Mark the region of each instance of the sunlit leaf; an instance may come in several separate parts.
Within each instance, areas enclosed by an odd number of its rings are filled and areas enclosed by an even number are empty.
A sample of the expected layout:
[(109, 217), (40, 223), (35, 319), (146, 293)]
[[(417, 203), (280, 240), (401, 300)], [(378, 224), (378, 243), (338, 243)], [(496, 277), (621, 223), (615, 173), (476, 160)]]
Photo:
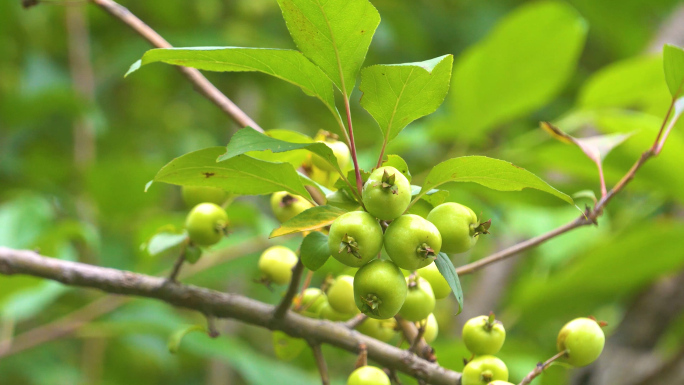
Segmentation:
[(363, 93), (361, 104), (374, 118), (382, 131), (385, 143), (393, 139), (411, 122), (421, 117), (431, 114), (442, 104), (449, 88), (453, 58), (452, 54), (440, 57), (422, 62), (386, 65), (376, 65), (364, 68), (361, 72), (361, 81), (359, 89)]
[(573, 143), (579, 147), (590, 159), (596, 163), (602, 163), (610, 151), (622, 143), (630, 137), (632, 133), (624, 134), (616, 134), (602, 135), (584, 138), (576, 138), (569, 135), (557, 127), (547, 122), (542, 122), (540, 125), (545, 131), (549, 133), (555, 138), (565, 143)]
[(663, 51), (663, 55), (664, 69), (666, 82), (670, 91), (671, 95), (675, 98), (682, 95), (682, 88), (684, 85), (684, 50), (681, 48), (673, 45), (665, 44)]
[(167, 344), (169, 352), (173, 354), (177, 353), (180, 347), (183, 337), (192, 332), (198, 331), (206, 333), (207, 331), (205, 327), (201, 325), (193, 325), (186, 327), (175, 332), (169, 337)]
[(380, 16), (369, 0), (278, 0), (284, 18), (289, 32), (297, 46), (310, 60), (321, 68), (340, 90), (345, 89), (347, 99), (350, 95), (355, 85), (358, 72), (365, 59), (368, 48), (380, 20)]
[(410, 182), (412, 178), (407, 164), (404, 159), (397, 155), (390, 154), (386, 156), (386, 160), (383, 161), (382, 166), (390, 166), (395, 168), (405, 176), (408, 180)]
[(270, 233), (270, 238), (305, 231), (315, 230), (330, 225), (338, 217), (348, 211), (346, 211), (336, 207), (325, 205), (323, 206), (317, 206), (310, 208), (287, 221), (281, 224), (281, 226)]
[(147, 243), (147, 251), (151, 256), (155, 256), (168, 250), (175, 248), (179, 246), (188, 239), (187, 233), (184, 232), (179, 234), (164, 231), (154, 235)]

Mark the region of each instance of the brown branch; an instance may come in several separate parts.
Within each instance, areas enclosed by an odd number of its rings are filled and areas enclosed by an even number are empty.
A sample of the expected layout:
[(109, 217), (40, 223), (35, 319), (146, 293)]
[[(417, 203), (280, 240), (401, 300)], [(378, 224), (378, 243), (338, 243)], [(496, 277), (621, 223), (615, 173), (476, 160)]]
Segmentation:
[(436, 362), (436, 357), (433, 349), (420, 335), (419, 331), (412, 322), (408, 321), (397, 315), (395, 318), (399, 327), (401, 330), (403, 335), (412, 347), (408, 350), (409, 354), (415, 353), (419, 357), (423, 358), (431, 362)]
[(354, 329), (360, 325), (362, 323), (368, 318), (365, 314), (361, 313), (355, 316), (351, 319), (345, 322), (345, 326), (350, 329)]
[(179, 256), (175, 262), (172, 269), (170, 275), (169, 273), (168, 281), (172, 283), (178, 282), (177, 281), (177, 279), (183, 265), (185, 261), (187, 248), (189, 246), (185, 245), (182, 250)]
[[(255, 122), (243, 111), (217, 88), (196, 69), (185, 67), (178, 67), (183, 74), (195, 87), (197, 91), (217, 106), (241, 127), (250, 127), (263, 133), (263, 129)], [(111, 0), (89, 0), (94, 4), (98, 6), (127, 25), (154, 46), (158, 48), (170, 48), (173, 46), (154, 30), (133, 14), (126, 8)]]
[(321, 345), (317, 343), (311, 343), (310, 346), (312, 350), (315, 360), (317, 366), (321, 377), (321, 381), (322, 385), (328, 385), (330, 384), (327, 366), (325, 359), (322, 352)]
[(368, 356), (382, 366), (394, 369), (436, 385), (453, 385), (459, 382), (460, 374), (418, 357), (408, 352), (348, 329), (344, 325), (328, 321), (308, 318), (292, 312), (286, 312), (282, 319), (273, 319), (275, 307), (240, 295), (225, 293), (183, 284), (169, 284), (165, 278), (155, 277), (130, 272), (49, 258), (27, 250), (14, 250), (0, 246), (0, 274), (9, 275), (18, 274), (31, 275), (57, 281), (68, 285), (98, 289), (109, 293), (158, 299), (178, 307), (190, 309), (219, 318), (233, 318), (243, 322), (273, 330), (280, 330), (296, 338), (302, 338), (315, 343), (326, 343), (348, 351), (356, 353), (360, 343), (366, 344), (368, 351)]
[(519, 385), (526, 385), (530, 384), (532, 380), (538, 376), (555, 361), (565, 355), (567, 351), (563, 351), (558, 353), (546, 361), (542, 363), (541, 362), (537, 364), (536, 368), (532, 371), (521, 381)]
[(276, 307), (272, 317), (274, 321), (276, 321), (283, 318), (290, 308), (292, 304), (292, 302), (298, 291), (299, 285), (304, 268), (304, 266), (300, 258), (297, 263), (294, 267), (292, 271), (292, 276), (289, 287), (285, 295), (277, 307)]

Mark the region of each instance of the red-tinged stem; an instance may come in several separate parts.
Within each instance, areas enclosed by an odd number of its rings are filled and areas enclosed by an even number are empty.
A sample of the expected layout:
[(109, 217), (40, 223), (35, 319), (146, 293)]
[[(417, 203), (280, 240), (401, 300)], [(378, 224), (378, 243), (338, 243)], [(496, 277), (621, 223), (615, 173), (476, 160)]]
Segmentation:
[(352, 121), (349, 101), (346, 94), (346, 90), (343, 90), (344, 96), (345, 107), (347, 119), (347, 125), (350, 143), (350, 147), (351, 155), (354, 165), (356, 178), (356, 183), (359, 194), (362, 194), (363, 182), (361, 176), (360, 169), (358, 163), (355, 142), (353, 131)]

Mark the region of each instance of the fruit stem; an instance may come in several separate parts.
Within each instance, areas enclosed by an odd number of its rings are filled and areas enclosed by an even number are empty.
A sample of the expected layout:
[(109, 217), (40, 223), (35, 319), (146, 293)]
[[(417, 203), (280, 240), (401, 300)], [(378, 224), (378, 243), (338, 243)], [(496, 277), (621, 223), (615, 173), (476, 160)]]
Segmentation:
[(362, 194), (363, 182), (361, 176), (360, 169), (358, 163), (355, 142), (353, 131), (352, 121), (349, 100), (346, 93), (346, 88), (344, 84), (344, 80), (342, 78), (342, 91), (344, 95), (345, 110), (347, 119), (347, 124), (349, 140), (351, 156), (353, 161), (355, 171), (356, 179), (356, 183), (359, 194)]
[(185, 261), (187, 248), (189, 245), (189, 240), (187, 240), (184, 245), (180, 253), (179, 257), (176, 261), (168, 278), (167, 281), (171, 283), (177, 283), (177, 278), (180, 272), (182, 266)]
[(364, 366), (367, 366), (367, 348), (365, 344), (363, 343), (359, 343), (358, 348), (359, 346), (359, 354), (357, 360), (355, 364), (355, 369), (357, 369)]
[(564, 356), (567, 352), (567, 350), (563, 350), (550, 358), (544, 362), (539, 362), (534, 370), (529, 373), (520, 383), (519, 385), (528, 385), (539, 375), (555, 361), (560, 358)]

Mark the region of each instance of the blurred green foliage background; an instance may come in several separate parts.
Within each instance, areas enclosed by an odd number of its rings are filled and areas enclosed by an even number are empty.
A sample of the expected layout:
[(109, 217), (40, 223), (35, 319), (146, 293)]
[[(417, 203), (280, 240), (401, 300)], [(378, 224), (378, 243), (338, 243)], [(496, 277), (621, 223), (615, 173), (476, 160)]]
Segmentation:
[[(145, 194), (144, 185), (172, 158), (205, 147), (225, 144), (237, 127), (219, 110), (197, 93), (173, 67), (156, 64), (124, 79), (123, 74), (150, 46), (117, 20), (92, 5), (61, 6), (48, 2), (25, 11), (18, 0), (0, 2), (0, 245), (16, 248), (39, 248), (44, 255), (158, 275), (173, 263), (174, 255), (151, 257), (140, 247), (163, 225), (180, 227), (187, 211), (176, 186), (156, 184)], [(664, 42), (682, 45), (684, 33), (668, 27), (682, 22), (682, 8), (679, 0), (575, 0), (566, 2), (437, 0), (372, 0), (382, 17), (365, 65), (420, 61), (450, 53), (456, 58), (449, 97), (439, 111), (408, 126), (388, 148), (406, 160), (419, 183), (433, 164), (450, 157), (479, 154), (506, 160), (530, 170), (568, 194), (589, 189), (599, 194), (596, 169), (577, 149), (554, 140), (538, 128), (539, 120), (549, 120), (577, 136), (630, 131), (634, 135), (606, 159), (605, 173), (610, 188), (651, 143), (669, 104), (660, 51)], [(454, 318), (452, 298), (438, 302), (440, 337), (434, 345), (442, 365), (460, 371), (467, 353), (458, 336), (466, 318), (494, 310), (510, 332), (500, 356), (507, 362), (513, 381), (518, 381), (540, 361), (555, 353), (555, 333), (568, 319), (592, 314), (609, 322), (608, 335), (619, 325), (634, 296), (665, 276), (678, 273), (684, 263), (682, 209), (684, 201), (684, 137), (679, 123), (661, 156), (645, 166), (626, 192), (613, 201), (597, 228), (581, 228), (513, 260), (463, 278), (466, 306), (464, 313)], [(222, 336), (214, 341), (195, 332), (184, 339), (179, 353), (171, 356), (165, 344), (170, 334), (186, 325), (205, 322), (199, 315), (140, 298), (125, 300), (27, 277), (0, 277), (0, 342), (15, 334), (13, 349), (29, 344), (16, 354), (0, 343), (0, 384), (314, 384), (319, 381), (309, 351), (290, 363), (275, 361), (269, 332), (229, 321), (221, 322)], [(175, 46), (240, 46), (294, 48), (275, 0), (123, 2)], [(266, 240), (275, 223), (265, 197), (242, 197), (228, 209), (236, 230), (184, 281), (276, 303), (284, 288), (271, 292), (255, 283), (257, 256), (264, 247), (283, 240)], [(517, 193), (492, 192), (479, 186), (459, 185), (449, 197), (493, 219), (492, 235), (482, 239), (472, 253), (454, 258), (458, 266), (576, 218), (578, 211), (554, 197), (528, 190)], [(303, 94), (298, 88), (261, 74), (207, 74), (208, 78), (266, 129), (294, 129), (313, 136), (320, 129), (336, 130), (321, 103)], [(374, 120), (357, 104), (361, 93), (354, 91), (352, 109), (362, 168), (373, 167), (382, 140)], [(69, 335), (32, 346), (46, 334), (21, 335), (74, 314), (94, 317)], [(328, 347), (324, 348), (334, 380), (342, 384), (356, 357)], [(663, 359), (680, 350), (684, 330), (672, 326), (655, 343), (654, 355)], [(556, 365), (537, 383), (566, 384), (573, 373)], [(81, 37), (89, 41), (88, 70), (74, 65), (73, 57), (84, 48), (68, 42)], [(94, 81), (92, 97), (74, 90), (74, 77), (87, 77), (90, 70)], [(74, 132), (84, 124), (95, 131), (95, 140), (76, 140)], [(94, 149), (94, 157), (77, 160), (84, 147)], [(296, 248), (297, 237), (284, 241)], [(75, 27), (84, 18), (87, 29)]]

